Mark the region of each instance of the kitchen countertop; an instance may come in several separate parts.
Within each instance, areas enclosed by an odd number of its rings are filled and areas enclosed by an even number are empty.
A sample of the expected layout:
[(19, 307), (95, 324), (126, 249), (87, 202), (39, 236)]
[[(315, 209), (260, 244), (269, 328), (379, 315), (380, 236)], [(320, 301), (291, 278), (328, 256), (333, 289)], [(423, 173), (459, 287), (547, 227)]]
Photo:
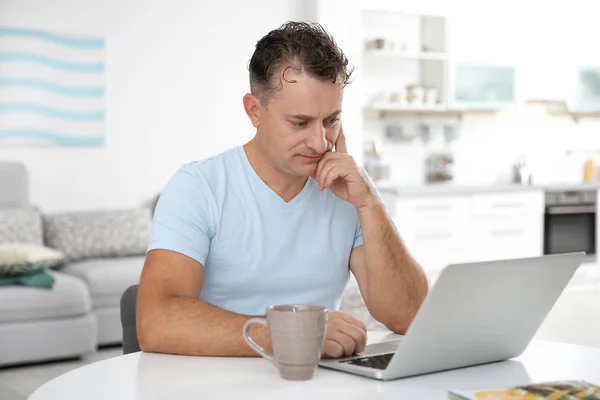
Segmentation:
[(381, 194), (392, 194), (402, 196), (441, 195), (459, 195), (472, 194), (495, 193), (525, 192), (530, 191), (563, 191), (586, 190), (600, 190), (600, 182), (586, 183), (580, 183), (533, 184), (529, 185), (509, 184), (477, 184), (469, 185), (453, 183), (442, 183), (422, 185), (409, 185), (377, 184), (375, 185)]

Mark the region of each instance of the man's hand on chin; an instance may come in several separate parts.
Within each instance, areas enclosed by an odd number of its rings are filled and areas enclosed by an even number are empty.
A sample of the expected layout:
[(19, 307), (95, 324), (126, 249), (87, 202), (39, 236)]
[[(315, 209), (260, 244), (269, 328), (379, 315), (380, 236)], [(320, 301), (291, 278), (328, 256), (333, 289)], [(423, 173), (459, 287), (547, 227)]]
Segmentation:
[(319, 162), (315, 173), (313, 177), (318, 183), (321, 190), (328, 188), (338, 197), (353, 204), (359, 210), (372, 204), (377, 202), (377, 197), (374, 190), (360, 170), (353, 157), (348, 154), (344, 132), (341, 127), (335, 146), (335, 151), (329, 151), (325, 153)]

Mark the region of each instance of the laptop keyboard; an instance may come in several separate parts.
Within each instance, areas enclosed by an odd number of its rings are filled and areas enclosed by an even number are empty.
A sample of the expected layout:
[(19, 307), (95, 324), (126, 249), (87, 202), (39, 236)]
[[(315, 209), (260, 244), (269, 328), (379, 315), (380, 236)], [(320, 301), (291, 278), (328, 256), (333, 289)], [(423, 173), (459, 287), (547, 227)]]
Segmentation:
[(344, 363), (365, 367), (384, 370), (386, 369), (390, 361), (394, 354), (395, 353), (386, 353), (388, 354), (383, 354), (372, 356), (357, 358), (346, 361)]

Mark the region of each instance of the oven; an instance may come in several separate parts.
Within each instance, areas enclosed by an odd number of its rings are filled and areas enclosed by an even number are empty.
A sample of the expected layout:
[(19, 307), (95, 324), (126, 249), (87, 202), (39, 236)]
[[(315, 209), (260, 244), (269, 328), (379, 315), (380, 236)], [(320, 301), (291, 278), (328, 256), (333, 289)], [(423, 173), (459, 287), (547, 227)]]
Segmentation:
[(544, 254), (553, 254), (583, 251), (587, 253), (588, 259), (596, 259), (596, 224), (597, 190), (578, 190), (570, 191), (548, 190), (545, 194)]

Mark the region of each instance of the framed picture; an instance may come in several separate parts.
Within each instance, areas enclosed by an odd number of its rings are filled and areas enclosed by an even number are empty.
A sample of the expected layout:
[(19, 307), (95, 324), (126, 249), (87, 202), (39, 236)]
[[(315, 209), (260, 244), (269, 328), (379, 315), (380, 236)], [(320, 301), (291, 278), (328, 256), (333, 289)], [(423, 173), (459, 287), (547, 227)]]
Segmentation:
[(105, 142), (105, 40), (100, 37), (90, 37), (70, 33), (24, 28), (0, 26), (0, 146), (103, 146)]

